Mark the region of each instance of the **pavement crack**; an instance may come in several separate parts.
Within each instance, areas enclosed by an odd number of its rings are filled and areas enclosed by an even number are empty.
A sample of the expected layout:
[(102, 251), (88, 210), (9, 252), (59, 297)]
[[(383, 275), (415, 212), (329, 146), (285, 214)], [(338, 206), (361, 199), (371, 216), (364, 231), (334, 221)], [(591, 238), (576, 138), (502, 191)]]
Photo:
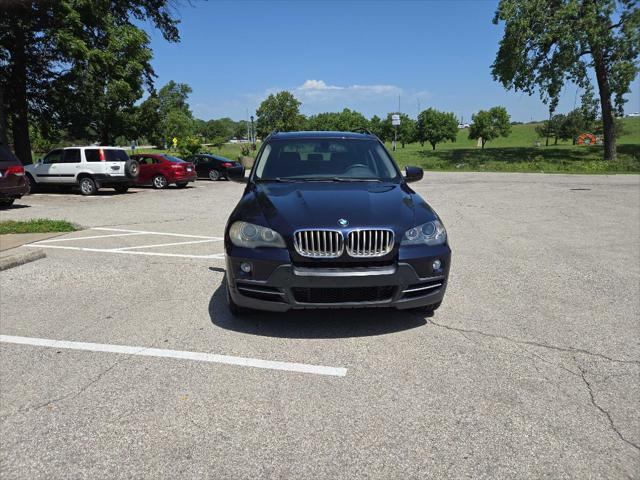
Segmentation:
[(502, 335), (489, 333), (473, 329), (464, 329), (450, 326), (438, 323), (428, 318), (428, 323), (440, 328), (442, 328), (462, 334), (469, 333), (502, 340), (516, 344), (533, 346), (563, 352), (576, 354), (576, 353), (600, 358), (615, 363), (640, 365), (640, 360), (626, 360), (613, 358), (597, 352), (591, 352), (585, 349), (570, 347), (563, 347), (555, 345), (550, 345), (543, 343), (534, 341), (515, 339)]
[(578, 367), (582, 379), (587, 388), (590, 398), (591, 404), (603, 414), (607, 419), (609, 423), (611, 428), (620, 439), (632, 447), (639, 451), (640, 451), (640, 446), (634, 443), (623, 436), (616, 426), (609, 412), (606, 410), (596, 402), (593, 390), (591, 384), (587, 379), (585, 374), (585, 370), (579, 366)]
[(99, 373), (99, 374), (83, 385), (77, 390), (53, 399), (48, 400), (39, 404), (26, 407), (22, 407), (10, 414), (3, 416), (1, 420), (3, 421), (17, 413), (27, 413), (33, 411), (67, 400), (72, 400), (83, 394), (87, 389), (98, 382), (108, 373), (118, 365), (121, 361), (117, 361)]

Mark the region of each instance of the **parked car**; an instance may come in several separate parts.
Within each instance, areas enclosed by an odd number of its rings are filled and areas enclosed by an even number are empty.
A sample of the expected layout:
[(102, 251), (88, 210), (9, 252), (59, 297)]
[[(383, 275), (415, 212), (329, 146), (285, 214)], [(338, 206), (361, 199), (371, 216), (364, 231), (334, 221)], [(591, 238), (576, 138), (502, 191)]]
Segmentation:
[(422, 168), (406, 167), (404, 177), (380, 139), (370, 134), (335, 132), (290, 132), (272, 134), (264, 140), (249, 178), (244, 176), (244, 167), (232, 167), (227, 170), (230, 180), (247, 183), (243, 196), (229, 218), (225, 231), (227, 298), (232, 315), (251, 309), (284, 311), (292, 309), (352, 307), (394, 307), (398, 309), (420, 309), (427, 314), (440, 307), (447, 285), (451, 255), (445, 228), (439, 216), (408, 184), (423, 178)]
[(88, 147), (71, 147), (53, 150), (35, 164), (26, 166), (26, 177), (32, 190), (40, 186), (55, 185), (65, 187), (78, 187), (83, 195), (92, 195), (98, 192), (99, 188), (114, 188), (117, 193), (125, 193), (129, 187), (135, 185), (139, 172), (139, 166), (137, 161), (129, 158), (125, 150), (115, 147), (86, 146)]
[(150, 184), (157, 189), (161, 189), (165, 188), (170, 184), (175, 184), (179, 188), (187, 187), (188, 183), (196, 180), (196, 172), (193, 164), (174, 156), (163, 154), (143, 154), (131, 155), (140, 163), (140, 171), (137, 182), (141, 185)]
[(239, 162), (223, 157), (209, 154), (198, 154), (188, 158), (188, 161), (194, 163), (198, 177), (203, 178), (208, 178), (213, 181), (215, 181), (228, 178), (227, 172), (228, 168), (242, 166)]
[(25, 170), (22, 164), (19, 160), (6, 145), (0, 145), (0, 207), (7, 207), (12, 205), (14, 201), (29, 193), (29, 186), (25, 178)]

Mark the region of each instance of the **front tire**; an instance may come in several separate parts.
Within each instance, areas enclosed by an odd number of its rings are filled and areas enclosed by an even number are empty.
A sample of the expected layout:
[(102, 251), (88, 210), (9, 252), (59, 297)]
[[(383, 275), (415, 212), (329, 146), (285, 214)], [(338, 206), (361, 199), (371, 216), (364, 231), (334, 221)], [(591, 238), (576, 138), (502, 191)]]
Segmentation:
[(168, 183), (166, 178), (162, 175), (157, 175), (152, 179), (152, 184), (155, 189), (163, 189), (167, 187)]
[(80, 191), (82, 195), (88, 196), (96, 194), (98, 192), (98, 188), (95, 182), (91, 177), (85, 177), (80, 180), (79, 186), (80, 184)]
[(211, 169), (213, 170), (210, 170), (208, 175), (210, 180), (212, 181), (216, 181), (220, 180), (221, 176), (220, 172), (217, 170)]
[(7, 208), (13, 205), (15, 198), (7, 198), (3, 199), (0, 199), (0, 208)]

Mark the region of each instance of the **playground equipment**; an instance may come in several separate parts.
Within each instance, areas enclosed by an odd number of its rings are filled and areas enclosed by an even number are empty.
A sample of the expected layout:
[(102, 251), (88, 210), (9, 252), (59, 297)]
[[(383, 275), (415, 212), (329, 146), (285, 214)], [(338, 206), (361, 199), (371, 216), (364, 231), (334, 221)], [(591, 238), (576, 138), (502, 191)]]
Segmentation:
[(580, 135), (579, 135), (577, 139), (577, 145), (595, 145), (597, 142), (597, 137), (594, 135), (590, 133), (584, 133)]

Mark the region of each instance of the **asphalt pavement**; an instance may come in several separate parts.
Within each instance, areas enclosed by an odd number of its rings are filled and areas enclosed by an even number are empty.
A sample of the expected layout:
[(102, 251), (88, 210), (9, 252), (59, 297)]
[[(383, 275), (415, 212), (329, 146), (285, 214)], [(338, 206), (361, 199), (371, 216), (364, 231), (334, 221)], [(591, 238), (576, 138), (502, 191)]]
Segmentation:
[(450, 281), (442, 307), (431, 317), (385, 309), (256, 314), (239, 320), (230, 316), (225, 303), (222, 235), (226, 219), (240, 197), (243, 186), (228, 182), (199, 181), (185, 190), (135, 189), (121, 196), (105, 191), (94, 197), (48, 192), (22, 198), (13, 209), (0, 212), (0, 219), (52, 218), (73, 221), (87, 229), (37, 243), (48, 257), (0, 273), (0, 477), (27, 479), (78, 478), (378, 478), (640, 478), (640, 177), (426, 172), (424, 180), (412, 185), (440, 214), (448, 230), (453, 256)]

